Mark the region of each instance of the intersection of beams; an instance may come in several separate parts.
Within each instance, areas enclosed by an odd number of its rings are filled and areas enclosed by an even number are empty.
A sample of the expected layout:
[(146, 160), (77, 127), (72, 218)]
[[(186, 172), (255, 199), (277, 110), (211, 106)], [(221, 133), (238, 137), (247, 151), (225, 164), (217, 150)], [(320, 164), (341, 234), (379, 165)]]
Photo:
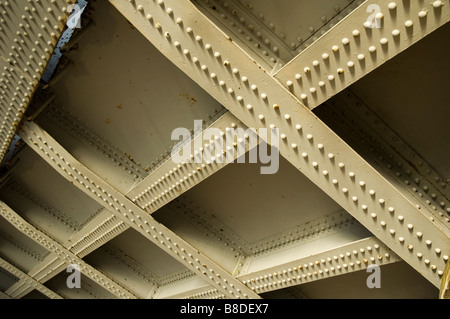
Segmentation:
[(62, 299), (62, 297), (41, 284), (41, 283), (22, 271), (2, 258), (0, 258), (0, 266), (14, 275), (18, 278), (23, 281), (31, 287), (37, 290), (46, 296), (52, 299)]
[[(171, 1), (148, 2), (136, 1), (124, 2), (111, 0), (114, 6), (168, 58), (213, 96), (249, 127), (279, 128), (285, 139), (280, 143), (280, 152), (283, 156), (345, 209), (391, 249), (436, 286), (439, 286), (446, 263), (445, 257), (450, 251), (449, 236), (445, 229), (430, 218), (428, 214), (407, 200), (404, 195), (384, 178), (314, 115), (294, 96), (261, 68), (212, 23), (208, 20), (190, 3)], [(203, 39), (201, 44), (194, 39), (197, 35)]]
[(66, 265), (74, 264), (78, 265), (84, 274), (119, 298), (137, 298), (126, 289), (88, 264), (54, 240), (30, 224), (3, 202), (0, 201), (0, 215), (4, 218), (25, 235), (32, 239), (50, 251), (57, 254), (65, 261)]
[(143, 235), (167, 253), (209, 282), (215, 287), (231, 298), (259, 298), (259, 296), (229, 274), (213, 261), (198, 251), (166, 227), (158, 222), (142, 209), (92, 172), (74, 158), (51, 137), (35, 123), (27, 122), (20, 129), (19, 134), (29, 146), (33, 149), (61, 175), (106, 208), (111, 210), (117, 217)]
[[(220, 163), (207, 163), (203, 161), (199, 163), (186, 163), (175, 165), (172, 160), (167, 160), (129, 191), (126, 196), (141, 205), (150, 214), (160, 207), (166, 204), (195, 185), (225, 166), (228, 162)], [(130, 227), (112, 213), (105, 209), (82, 229), (73, 235), (63, 246), (79, 257), (82, 258), (94, 250), (125, 231)], [(56, 265), (54, 258), (48, 258), (34, 267), (40, 271), (32, 272), (34, 277), (39, 277), (40, 281), (47, 280), (58, 273), (65, 265), (62, 260)], [(229, 111), (224, 114), (207, 128), (225, 132), (227, 128), (246, 129)], [(200, 145), (201, 149), (207, 148), (209, 144), (213, 144), (214, 140), (208, 141), (202, 140), (203, 133), (199, 136), (194, 137), (188, 144), (193, 154), (197, 151), (194, 147)], [(24, 281), (20, 281), (10, 289), (15, 298), (27, 292)], [(147, 205), (142, 201), (148, 198), (152, 200)], [(234, 152), (234, 158), (238, 157), (238, 152)], [(227, 151), (225, 144), (222, 151)], [(248, 145), (243, 151), (248, 151)]]

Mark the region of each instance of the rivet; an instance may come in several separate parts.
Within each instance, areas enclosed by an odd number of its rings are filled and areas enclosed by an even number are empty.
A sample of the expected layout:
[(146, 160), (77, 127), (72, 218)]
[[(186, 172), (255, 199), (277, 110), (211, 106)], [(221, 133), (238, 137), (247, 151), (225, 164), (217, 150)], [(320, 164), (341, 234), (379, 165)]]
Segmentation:
[(442, 6), (443, 6), (443, 5), (442, 1), (441, 1), (437, 0), (439, 1), (434, 1), (432, 4), (434, 8), (438, 8)]
[(413, 25), (413, 21), (409, 20), (408, 19), (405, 23), (405, 26), (408, 27), (412, 27)]
[(388, 4), (388, 8), (391, 10), (392, 10), (396, 9), (397, 5), (395, 2), (392, 2)]
[(422, 18), (426, 17), (427, 13), (427, 11), (423, 10), (421, 10), (418, 14), (419, 17)]
[(395, 29), (392, 31), (392, 35), (394, 36), (398, 36), (400, 33), (401, 32), (397, 29)]

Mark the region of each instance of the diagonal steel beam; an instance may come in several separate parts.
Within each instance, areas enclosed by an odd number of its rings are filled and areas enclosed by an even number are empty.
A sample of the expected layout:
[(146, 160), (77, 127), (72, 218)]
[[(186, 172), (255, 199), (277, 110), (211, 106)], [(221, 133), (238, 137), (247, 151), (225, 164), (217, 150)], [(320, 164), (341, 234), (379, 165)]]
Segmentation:
[(0, 258), (0, 266), (14, 275), (20, 280), (25, 282), (31, 287), (32, 287), (51, 299), (63, 299), (61, 296), (49, 289), (33, 278), (19, 269), (2, 258)]
[(36, 124), (32, 122), (26, 122), (20, 129), (19, 134), (30, 147), (34, 150), (58, 172), (65, 178), (113, 213), (117, 217), (143, 235), (163, 250), (215, 287), (231, 298), (259, 298), (259, 296), (229, 274), (213, 261), (205, 256), (166, 227), (159, 223), (142, 209), (99, 177), (92, 172), (74, 158), (46, 132)]
[(106, 289), (114, 295), (120, 298), (136, 298), (133, 294), (123, 287), (115, 282), (111, 279), (86, 263), (81, 259), (50, 237), (34, 227), (26, 221), (19, 215), (2, 201), (0, 201), (0, 215), (13, 225), (17, 229), (30, 238), (50, 251), (57, 254), (65, 261), (67, 265), (72, 264), (77, 264), (85, 275)]
[(311, 109), (315, 108), (332, 96), (344, 89), (414, 44), (450, 20), (450, 7), (446, 1), (402, 1), (394, 2), (386, 0), (367, 0), (324, 35), (282, 68), (275, 76), (278, 80), (306, 105)]
[(228, 37), (194, 7), (192, 3), (169, 0), (147, 1), (133, 0), (129, 1), (109, 0), (112, 4), (168, 58), (249, 127), (279, 128), (283, 140), (280, 144), (280, 153), (292, 164), (329, 195), (391, 249), (437, 287), (441, 279), (450, 250), (449, 234), (431, 220), (428, 215), (409, 201), (391, 184), (314, 115), (293, 95), (275, 79), (269, 75)]

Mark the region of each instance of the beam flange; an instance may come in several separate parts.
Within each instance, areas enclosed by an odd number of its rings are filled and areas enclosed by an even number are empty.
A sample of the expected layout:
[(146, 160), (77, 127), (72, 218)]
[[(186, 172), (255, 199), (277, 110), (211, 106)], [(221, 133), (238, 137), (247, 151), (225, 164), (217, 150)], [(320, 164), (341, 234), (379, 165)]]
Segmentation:
[(442, 1), (427, 2), (415, 1), (403, 1), (393, 2), (386, 0), (367, 0), (324, 35), (282, 68), (275, 76), (292, 93), (311, 109), (315, 108), (329, 98), (355, 82), (414, 44), (450, 20), (450, 6)]
[[(280, 151), (283, 156), (344, 208), (391, 249), (436, 286), (439, 286), (445, 265), (445, 258), (450, 252), (450, 240), (443, 230), (418, 208), (404, 197), (401, 193), (314, 115), (293, 95), (275, 79), (268, 74), (226, 35), (200, 13), (191, 3), (168, 0), (153, 2), (134, 0), (127, 2), (115, 0), (109, 1), (167, 57), (228, 109), (248, 127), (278, 128), (285, 137), (280, 146)], [(441, 8), (441, 22), (448, 18), (446, 6)], [(194, 39), (199, 35), (203, 40), (201, 44)], [(429, 16), (438, 17), (430, 10)]]

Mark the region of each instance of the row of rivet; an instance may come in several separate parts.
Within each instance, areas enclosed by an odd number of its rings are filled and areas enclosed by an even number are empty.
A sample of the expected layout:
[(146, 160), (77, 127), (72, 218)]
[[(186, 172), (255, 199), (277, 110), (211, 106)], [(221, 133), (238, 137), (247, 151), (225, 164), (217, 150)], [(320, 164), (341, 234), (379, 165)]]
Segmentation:
[[(362, 118), (366, 118), (371, 127), (376, 131), (385, 136), (389, 136), (386, 139), (393, 149), (400, 151), (411, 162), (416, 164), (415, 167), (421, 175), (428, 176), (429, 182), (433, 184), (435, 188), (442, 192), (444, 197), (450, 194), (450, 188), (447, 189), (446, 186), (449, 181), (444, 179), (429, 165), (402, 139), (398, 135), (385, 125), (383, 121), (379, 118), (361, 102), (357, 101), (356, 103), (350, 103), (351, 109)], [(351, 100), (356, 97), (348, 93), (347, 98)], [(448, 193), (445, 193), (446, 189)]]
[(140, 166), (129, 159), (123, 152), (106, 142), (105, 140), (98, 136), (87, 128), (77, 120), (75, 120), (67, 114), (59, 107), (50, 107), (48, 112), (45, 113), (49, 120), (52, 120), (52, 125), (56, 124), (62, 128), (83, 143), (93, 148), (105, 156), (114, 164), (120, 167), (135, 179), (142, 178), (147, 174)]
[[(227, 20), (232, 29), (235, 29), (239, 37), (245, 42), (247, 42), (249, 47), (256, 49), (260, 57), (267, 63), (272, 66), (279, 61), (280, 55), (280, 51), (283, 50), (281, 46), (276, 44), (277, 38), (272, 35), (265, 30), (260, 28), (256, 30), (255, 25), (251, 21), (248, 25), (244, 16), (238, 13), (239, 8), (230, 6), (230, 4), (226, 2), (222, 3), (223, 12), (212, 3), (209, 6), (209, 8), (216, 8), (210, 10), (210, 12), (221, 19), (225, 25)], [(291, 54), (283, 51), (283, 58), (292, 58)], [(210, 1), (206, 1), (207, 4)]]
[[(414, 176), (415, 169), (407, 162), (409, 161), (398, 157), (394, 151), (388, 152), (390, 148), (388, 143), (384, 141), (376, 141), (373, 136), (377, 135), (367, 132), (366, 125), (358, 126), (359, 119), (354, 119), (350, 112), (346, 111), (342, 115), (338, 112), (334, 112), (330, 119), (335, 122), (341, 122), (344, 127), (351, 127), (353, 133), (356, 128), (367, 137), (360, 140), (363, 144), (367, 144), (374, 157), (377, 162), (384, 162), (387, 169), (396, 172), (391, 175), (398, 180), (401, 184), (411, 185), (411, 193), (415, 199), (424, 204), (423, 206), (429, 211), (429, 218), (432, 222), (436, 219), (440, 220), (445, 225), (449, 222), (449, 218), (441, 211), (437, 212), (436, 206), (431, 205), (433, 200), (439, 206), (444, 209), (448, 201), (443, 197), (440, 198), (436, 193), (443, 195), (424, 179), (420, 175)], [(425, 193), (420, 192), (418, 188), (420, 183)], [(378, 152), (374, 147), (378, 144), (385, 144), (383, 145), (378, 145)], [(403, 180), (402, 173), (408, 176)], [(341, 121), (336, 121), (337, 118), (341, 118)], [(350, 138), (355, 139), (351, 134)], [(423, 207), (417, 204), (418, 208)], [(426, 208), (430, 205), (431, 209)], [(344, 129), (345, 133), (349, 131)], [(446, 212), (450, 211), (448, 207)], [(327, 107), (333, 108), (332, 105)], [(348, 121), (352, 122), (349, 125)], [(395, 163), (397, 160), (397, 166)], [(379, 154), (384, 154), (384, 156)]]
[(337, 255), (325, 257), (312, 261), (301, 263), (297, 266), (258, 276), (242, 281), (246, 284), (259, 293), (269, 290), (278, 289), (293, 285), (297, 285), (303, 283), (349, 272), (356, 271), (366, 268), (369, 264), (376, 264), (381, 265), (395, 261), (397, 257), (392, 257), (390, 252), (382, 253), (380, 244), (375, 244), (373, 248), (369, 246)]
[(43, 209), (47, 213), (54, 217), (58, 221), (68, 227), (71, 231), (75, 231), (79, 229), (79, 225), (72, 217), (57, 209), (52, 206), (39, 197), (37, 196), (22, 185), (13, 180), (11, 180), (6, 184), (6, 188), (11, 190), (20, 195), (22, 200), (25, 198), (38, 206)]
[(231, 251), (235, 259), (239, 259), (242, 255), (246, 255), (249, 250), (244, 248), (248, 243), (222, 223), (212, 214), (193, 204), (194, 203), (187, 204), (187, 198), (183, 198), (183, 203), (179, 198), (174, 202), (169, 204), (180, 217), (191, 223), (207, 236), (211, 236), (214, 237), (226, 247), (226, 249)]
[(287, 232), (284, 232), (252, 244), (250, 248), (254, 256), (269, 253), (275, 251), (281, 247), (283, 247), (301, 242), (304, 243), (311, 241), (323, 236), (327, 236), (335, 232), (341, 231), (354, 225), (355, 219), (346, 213), (340, 212), (323, 217), (319, 220), (308, 222), (309, 228), (301, 225), (295, 229), (291, 229)]

